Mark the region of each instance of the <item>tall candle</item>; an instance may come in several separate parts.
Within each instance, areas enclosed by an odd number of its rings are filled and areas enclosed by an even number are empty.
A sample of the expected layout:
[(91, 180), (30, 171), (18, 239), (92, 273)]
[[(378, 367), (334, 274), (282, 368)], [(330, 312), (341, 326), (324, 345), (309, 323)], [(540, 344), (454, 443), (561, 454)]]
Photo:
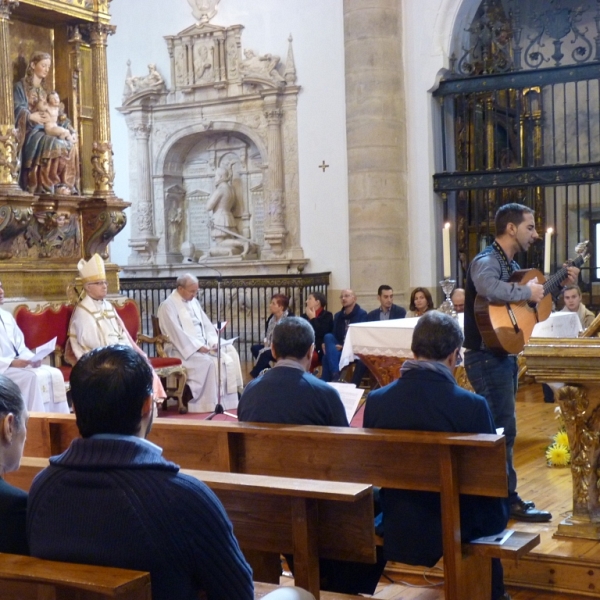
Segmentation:
[(451, 278), (451, 265), (450, 242), (450, 223), (446, 223), (443, 229), (443, 274), (444, 278)]
[(548, 275), (550, 272), (551, 250), (553, 228), (548, 228), (545, 234), (544, 260), (544, 274)]

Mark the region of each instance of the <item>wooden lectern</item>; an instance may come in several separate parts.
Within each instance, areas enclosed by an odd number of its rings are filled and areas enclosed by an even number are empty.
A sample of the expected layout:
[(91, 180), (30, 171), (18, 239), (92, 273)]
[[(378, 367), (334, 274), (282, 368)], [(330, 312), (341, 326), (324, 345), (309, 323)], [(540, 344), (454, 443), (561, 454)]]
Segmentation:
[(555, 536), (573, 537), (600, 540), (600, 507), (599, 503), (600, 463), (600, 339), (587, 337), (574, 339), (558, 338), (531, 338), (524, 350), (528, 374), (540, 383), (562, 382), (563, 386), (554, 393), (561, 408), (571, 449), (571, 467), (573, 487), (573, 515), (560, 522)]

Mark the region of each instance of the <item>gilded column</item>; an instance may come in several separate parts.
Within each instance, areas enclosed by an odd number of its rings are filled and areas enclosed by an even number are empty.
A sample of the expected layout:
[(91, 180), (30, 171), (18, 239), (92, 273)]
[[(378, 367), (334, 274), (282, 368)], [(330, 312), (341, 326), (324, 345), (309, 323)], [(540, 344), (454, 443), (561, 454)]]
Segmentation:
[(9, 36), (9, 22), (11, 10), (18, 5), (18, 0), (0, 0), (0, 193), (20, 193), (18, 186), (19, 165), (18, 150), (18, 144), (16, 136), (12, 83), (12, 71), (10, 61)]
[(92, 62), (92, 70), (94, 79), (93, 94), (94, 114), (93, 129), (92, 166), (94, 182), (94, 196), (108, 197), (114, 195), (113, 187), (114, 175), (113, 155), (111, 139), (108, 92), (107, 58), (106, 53), (107, 37), (115, 32), (116, 26), (98, 23), (89, 26), (91, 40)]
[(364, 306), (371, 304), (374, 291), (381, 282), (391, 285), (396, 293), (398, 305), (408, 306), (407, 295), (410, 289), (408, 262), (408, 204), (406, 174), (407, 165), (406, 136), (406, 116), (401, 34), (402, 3), (415, 0), (343, 0), (344, 25), (348, 183), (350, 285), (357, 294), (359, 303)]
[(279, 255), (283, 252), (286, 234), (285, 221), (285, 205), (284, 182), (283, 155), (281, 132), (282, 110), (275, 105), (276, 98), (265, 98), (265, 102), (270, 101), (265, 112), (267, 124), (268, 168), (267, 172), (268, 212), (268, 218), (264, 236), (265, 240), (273, 254)]

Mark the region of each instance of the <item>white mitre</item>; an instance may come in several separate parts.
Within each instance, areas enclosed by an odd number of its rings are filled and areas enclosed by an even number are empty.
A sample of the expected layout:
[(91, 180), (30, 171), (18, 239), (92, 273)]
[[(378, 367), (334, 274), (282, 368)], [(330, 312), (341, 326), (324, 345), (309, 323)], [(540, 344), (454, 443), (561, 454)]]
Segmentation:
[(83, 284), (99, 281), (103, 281), (106, 280), (105, 267), (103, 259), (96, 253), (87, 262), (83, 259), (80, 260), (77, 266)]

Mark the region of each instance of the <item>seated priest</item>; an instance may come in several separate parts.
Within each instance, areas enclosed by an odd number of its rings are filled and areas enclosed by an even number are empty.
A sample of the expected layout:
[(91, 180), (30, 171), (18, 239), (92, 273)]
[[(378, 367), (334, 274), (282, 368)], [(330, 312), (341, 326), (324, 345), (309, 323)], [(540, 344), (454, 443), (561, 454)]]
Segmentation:
[[(405, 361), (401, 369), (401, 377), (392, 383), (369, 394), (366, 403), (363, 426), (367, 428), (466, 433), (496, 433), (493, 417), (485, 399), (458, 386), (452, 374), (464, 339), (462, 330), (455, 319), (438, 311), (427, 311), (420, 319), (415, 327), (411, 345), (414, 359)], [(390, 489), (382, 488), (380, 497), (383, 516), (384, 552), (385, 559), (413, 565), (434, 566), (443, 554), (440, 495), (434, 492)], [(461, 541), (466, 542), (479, 537), (497, 534), (506, 528), (509, 513), (508, 498), (492, 498), (461, 494), (460, 502)], [(492, 600), (506, 599), (501, 561), (492, 558)]]
[[(175, 291), (159, 306), (158, 315), (161, 332), (169, 337), (169, 344), (165, 344), (165, 349), (170, 356), (180, 358), (187, 371), (187, 382), (193, 398), (188, 402), (188, 412), (209, 412), (214, 410), (217, 404), (217, 350), (218, 338), (217, 329), (203, 310), (196, 297), (199, 289), (198, 280), (194, 275), (187, 273), (177, 278)], [(233, 345), (221, 343), (221, 406), (225, 409), (236, 408), (238, 403), (238, 393), (243, 387), (243, 382), (239, 356)]]
[[(0, 308), (0, 373), (13, 381), (21, 389), (28, 411), (69, 413), (64, 379), (62, 373), (58, 369), (30, 360), (35, 354), (25, 346), (23, 334), (11, 313)], [(0, 304), (4, 304), (4, 291), (0, 282)]]
[[(106, 300), (108, 286), (106, 278), (104, 260), (96, 253), (88, 262), (81, 258), (78, 264), (78, 269), (85, 294), (76, 305), (69, 326), (69, 337), (65, 354), (68, 361), (73, 365), (86, 353), (96, 348), (118, 344), (131, 347), (141, 355), (146, 356), (129, 334), (123, 322), (110, 302)], [(154, 396), (155, 400), (167, 398), (166, 394), (158, 376), (153, 370), (154, 377), (153, 384)]]

